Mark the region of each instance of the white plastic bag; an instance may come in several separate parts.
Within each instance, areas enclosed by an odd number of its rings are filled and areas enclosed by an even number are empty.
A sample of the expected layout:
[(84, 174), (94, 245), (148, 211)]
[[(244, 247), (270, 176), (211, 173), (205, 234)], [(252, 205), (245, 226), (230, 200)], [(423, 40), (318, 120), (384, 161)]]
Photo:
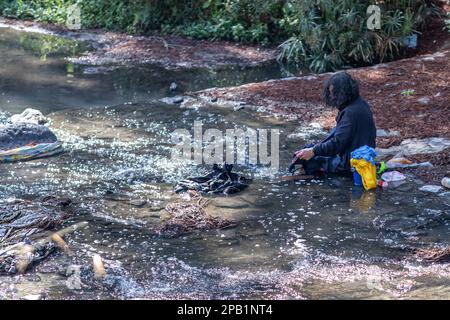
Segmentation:
[(381, 177), (383, 181), (388, 182), (393, 182), (402, 181), (406, 179), (406, 176), (403, 174), (397, 171), (391, 171), (383, 173)]

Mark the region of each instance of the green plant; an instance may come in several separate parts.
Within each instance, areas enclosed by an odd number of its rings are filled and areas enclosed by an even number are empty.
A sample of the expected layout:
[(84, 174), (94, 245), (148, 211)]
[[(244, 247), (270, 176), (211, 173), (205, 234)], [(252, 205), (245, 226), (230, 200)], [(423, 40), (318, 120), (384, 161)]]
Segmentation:
[(402, 96), (408, 96), (406, 97), (413, 96), (415, 94), (415, 90), (413, 89), (404, 89), (406, 90), (402, 90), (401, 93)]
[(376, 31), (368, 30), (366, 26), (366, 10), (371, 1), (351, 1), (324, 0), (320, 2), (288, 1), (284, 10), (286, 16), (279, 22), (293, 34), (290, 38), (281, 44), (279, 60), (289, 62), (301, 62), (317, 72), (333, 70), (348, 64), (354, 65), (375, 63), (394, 59), (401, 54), (404, 43), (403, 38), (411, 35), (423, 27), (424, 22), (439, 15), (439, 9), (433, 1), (421, 1), (403, 0), (397, 1), (387, 0), (380, 4), (382, 13), (382, 29)]

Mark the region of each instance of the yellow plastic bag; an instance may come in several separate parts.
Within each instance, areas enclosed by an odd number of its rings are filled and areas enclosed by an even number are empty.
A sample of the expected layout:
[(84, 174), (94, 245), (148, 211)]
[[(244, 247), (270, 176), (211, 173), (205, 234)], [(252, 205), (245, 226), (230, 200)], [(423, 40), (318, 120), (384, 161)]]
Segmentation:
[(350, 162), (352, 167), (354, 167), (362, 179), (364, 188), (367, 190), (375, 189), (377, 186), (376, 168), (374, 164), (363, 159), (351, 159)]

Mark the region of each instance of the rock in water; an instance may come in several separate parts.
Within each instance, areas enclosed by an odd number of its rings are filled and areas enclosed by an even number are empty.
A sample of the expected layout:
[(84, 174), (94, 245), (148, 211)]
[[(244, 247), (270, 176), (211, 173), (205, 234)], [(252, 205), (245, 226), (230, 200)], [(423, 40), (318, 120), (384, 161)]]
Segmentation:
[(104, 279), (106, 275), (106, 273), (102, 259), (100, 255), (96, 254), (94, 254), (93, 259), (93, 265), (94, 275), (95, 279), (100, 280)]
[(172, 82), (169, 88), (171, 92), (175, 92), (177, 90), (178, 86), (175, 82)]
[(450, 189), (450, 178), (448, 177), (444, 177), (441, 182), (442, 186), (443, 186), (448, 189)]
[(159, 100), (167, 104), (181, 104), (184, 100), (185, 99), (181, 96), (178, 96), (174, 97), (166, 97)]
[(30, 108), (27, 108), (23, 113), (14, 115), (10, 119), (13, 124), (18, 123), (30, 123), (40, 125), (42, 125), (48, 122), (48, 119), (38, 110)]
[(57, 138), (53, 132), (46, 126), (29, 123), (15, 123), (15, 124), (0, 126), (0, 150), (9, 150), (21, 147), (32, 144), (47, 143), (52, 143), (57, 142)]
[(437, 193), (441, 191), (442, 191), (442, 187), (437, 185), (424, 185), (426, 186), (422, 186), (419, 190), (424, 192)]

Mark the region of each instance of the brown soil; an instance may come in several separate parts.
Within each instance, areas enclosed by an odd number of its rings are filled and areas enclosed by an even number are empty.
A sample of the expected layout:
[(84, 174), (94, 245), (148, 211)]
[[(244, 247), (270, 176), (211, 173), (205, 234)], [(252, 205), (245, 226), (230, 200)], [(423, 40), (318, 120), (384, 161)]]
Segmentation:
[(410, 169), (410, 171), (420, 178), (428, 183), (436, 184), (440, 184), (443, 177), (445, 176), (450, 177), (450, 149), (447, 149), (441, 152), (432, 154), (425, 154), (415, 155), (408, 158), (414, 162), (422, 162), (429, 161), (435, 166), (431, 168), (420, 168)]

